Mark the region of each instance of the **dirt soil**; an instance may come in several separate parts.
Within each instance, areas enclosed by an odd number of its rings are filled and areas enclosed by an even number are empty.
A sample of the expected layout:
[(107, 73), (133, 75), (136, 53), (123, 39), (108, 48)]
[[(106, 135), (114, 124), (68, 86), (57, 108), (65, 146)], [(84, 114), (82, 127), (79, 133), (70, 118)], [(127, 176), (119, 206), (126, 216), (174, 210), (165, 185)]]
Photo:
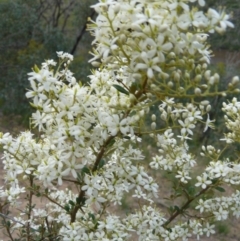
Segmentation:
[[(222, 223), (217, 226), (218, 233), (213, 236), (209, 238), (203, 238), (200, 240), (207, 241), (240, 241), (240, 225), (239, 220), (238, 220), (234, 218), (231, 218), (227, 221)], [(23, 125), (19, 124), (20, 117), (16, 116), (13, 116), (7, 117), (1, 114), (0, 115), (0, 132), (4, 133), (9, 132), (15, 135), (16, 135), (20, 132), (25, 130), (27, 129)], [(0, 186), (4, 186), (4, 173), (2, 161), (0, 161)], [(161, 191), (167, 194), (168, 190), (168, 186), (164, 184), (166, 180), (159, 180), (159, 183), (161, 183)], [(5, 236), (3, 230), (0, 230), (0, 241), (6, 241), (11, 240)], [(35, 203), (36, 205), (45, 206), (44, 201), (37, 199), (36, 198)], [(133, 207), (134, 209), (134, 204), (131, 205), (129, 202), (131, 200), (127, 200), (127, 208), (130, 212)], [(194, 241), (198, 239), (190, 238), (189, 241)], [(123, 216), (126, 211), (126, 207), (125, 206), (125, 211), (122, 212)], [(161, 200), (161, 203), (164, 203), (164, 200)], [(135, 241), (134, 236), (132, 240), (133, 241)], [(0, 157), (2, 156), (0, 151)]]

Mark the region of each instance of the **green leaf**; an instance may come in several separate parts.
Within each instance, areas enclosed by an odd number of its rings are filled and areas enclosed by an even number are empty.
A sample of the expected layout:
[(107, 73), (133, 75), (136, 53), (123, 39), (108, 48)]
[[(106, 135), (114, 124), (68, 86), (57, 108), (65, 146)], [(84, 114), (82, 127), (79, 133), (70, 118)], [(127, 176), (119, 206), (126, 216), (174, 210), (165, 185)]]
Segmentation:
[(39, 192), (37, 192), (36, 195), (37, 197), (41, 197), (41, 193)]
[(96, 220), (95, 215), (92, 213), (88, 213), (89, 217), (91, 218), (93, 222)]
[(39, 73), (40, 70), (39, 69), (37, 65), (35, 64), (33, 68), (33, 69), (35, 73)]
[(6, 225), (9, 229), (11, 226), (11, 221), (7, 221), (6, 224)]
[(84, 206), (86, 201), (86, 198), (84, 197), (82, 197), (79, 204), (82, 206)]
[(180, 210), (180, 208), (179, 207), (175, 205), (174, 208), (175, 210), (179, 212)]
[(80, 182), (82, 182), (83, 176), (82, 178), (82, 173), (78, 172), (77, 175), (77, 180)]
[(218, 180), (218, 178), (216, 178), (210, 181), (212, 181), (212, 184), (216, 184)]
[(134, 94), (136, 91), (136, 90), (140, 89), (139, 84), (133, 83), (130, 87), (130, 93)]
[(69, 200), (68, 203), (73, 206), (75, 206), (75, 203), (71, 200)]
[(86, 199), (85, 197), (80, 197), (82, 198), (77, 197), (76, 200), (76, 204), (82, 207), (83, 206), (85, 205)]
[(225, 189), (221, 187), (217, 186), (218, 187), (213, 187), (220, 192), (225, 192)]
[(120, 92), (124, 94), (129, 95), (129, 92), (121, 86), (119, 85), (115, 85), (114, 83), (113, 87), (115, 88)]
[(76, 203), (79, 204), (81, 203), (81, 201), (79, 197), (76, 198)]
[(98, 169), (101, 169), (105, 164), (106, 163), (105, 160), (101, 159), (98, 165)]
[(64, 207), (64, 208), (68, 213), (70, 211), (70, 207), (67, 203)]
[(115, 142), (115, 139), (113, 139), (109, 142), (108, 147), (109, 147), (113, 146)]
[(81, 174), (86, 174), (90, 175), (91, 173), (90, 174), (90, 169), (86, 166), (84, 166), (81, 171), (83, 173)]

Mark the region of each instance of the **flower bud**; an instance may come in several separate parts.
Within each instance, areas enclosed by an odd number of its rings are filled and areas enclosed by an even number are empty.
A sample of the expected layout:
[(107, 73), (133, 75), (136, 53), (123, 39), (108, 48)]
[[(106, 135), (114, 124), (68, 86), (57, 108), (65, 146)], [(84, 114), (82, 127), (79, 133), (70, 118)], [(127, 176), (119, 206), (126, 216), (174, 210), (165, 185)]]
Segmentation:
[(188, 81), (190, 78), (190, 74), (187, 72), (185, 72), (184, 76)]
[(153, 122), (151, 124), (151, 129), (154, 130), (156, 129), (156, 124), (157, 123)]
[(176, 58), (176, 54), (174, 52), (170, 52), (168, 55), (169, 58), (171, 58), (175, 59)]
[(201, 81), (202, 77), (199, 73), (195, 78), (195, 82), (198, 83)]
[(195, 88), (194, 92), (196, 95), (200, 95), (202, 92), (200, 88)]
[(209, 70), (207, 70), (204, 74), (205, 79), (209, 80), (211, 76), (211, 71)]
[(219, 81), (220, 77), (218, 73), (215, 73), (214, 76), (214, 82), (215, 84), (219, 83)]
[(204, 84), (202, 85), (201, 86), (202, 89), (207, 89), (209, 87), (205, 84)]
[(167, 112), (170, 113), (172, 112), (172, 107), (171, 106), (167, 106)]
[(91, 63), (93, 67), (98, 67), (102, 64), (96, 61), (94, 61)]
[(134, 118), (135, 121), (139, 121), (140, 119), (139, 115), (135, 115)]
[(209, 101), (207, 100), (203, 100), (205, 101), (201, 101), (201, 105), (205, 105), (205, 106), (209, 104)]
[(214, 76), (212, 76), (208, 79), (209, 81), (208, 80), (209, 85), (214, 85), (215, 81), (215, 80)]
[(153, 113), (151, 117), (152, 121), (156, 121), (156, 115), (154, 114)]
[(207, 69), (207, 66), (209, 66), (205, 63), (202, 64), (202, 69), (205, 69), (203, 70)]
[(239, 83), (239, 77), (238, 76), (234, 76), (232, 79), (232, 84), (235, 85)]
[(143, 110), (139, 111), (140, 118), (141, 117), (143, 117), (145, 113), (144, 110)]
[(195, 70), (196, 73), (199, 74), (201, 73), (201, 65), (198, 65)]
[(160, 116), (162, 120), (166, 121), (167, 119), (167, 113), (165, 112), (163, 112)]
[(159, 74), (161, 75), (161, 79), (162, 78), (165, 80), (169, 78), (169, 74), (163, 72)]
[(185, 61), (183, 59), (179, 59), (177, 62), (178, 65), (180, 65), (184, 66), (185, 65)]
[(179, 87), (179, 89), (178, 89), (180, 93), (184, 93), (185, 89), (183, 87)]
[(116, 2), (113, 6), (114, 13), (117, 14), (120, 10), (120, 5), (117, 3)]
[(206, 109), (207, 112), (210, 112), (211, 108), (211, 105), (208, 105)]

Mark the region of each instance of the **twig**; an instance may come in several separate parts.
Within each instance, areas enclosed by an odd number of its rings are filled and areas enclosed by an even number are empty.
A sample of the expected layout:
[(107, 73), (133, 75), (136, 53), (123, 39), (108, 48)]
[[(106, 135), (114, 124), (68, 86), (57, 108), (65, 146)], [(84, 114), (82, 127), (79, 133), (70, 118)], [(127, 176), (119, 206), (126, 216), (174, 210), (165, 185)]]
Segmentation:
[[(85, 32), (86, 32), (87, 24), (88, 21), (86, 21), (83, 27), (80, 32), (80, 33), (77, 38), (71, 51), (69, 52), (72, 54), (74, 54), (76, 50), (78, 45), (82, 38)], [(93, 18), (95, 13), (95, 12), (93, 9), (90, 15), (90, 18)]]
[(197, 198), (207, 191), (211, 186), (208, 186), (208, 187), (202, 190), (192, 198), (187, 201), (182, 207), (175, 211), (171, 217), (163, 224), (163, 227), (165, 227), (170, 223), (180, 214), (186, 209), (187, 209), (188, 206)]

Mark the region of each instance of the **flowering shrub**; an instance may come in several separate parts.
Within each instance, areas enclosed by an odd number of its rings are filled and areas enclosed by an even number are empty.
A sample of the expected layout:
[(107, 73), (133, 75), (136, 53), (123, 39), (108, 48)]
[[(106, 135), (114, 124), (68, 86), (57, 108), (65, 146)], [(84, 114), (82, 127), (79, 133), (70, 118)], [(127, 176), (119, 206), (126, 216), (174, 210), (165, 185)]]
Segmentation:
[[(2, 212), (3, 225), (10, 240), (105, 240), (129, 240), (133, 237), (137, 240), (186, 240), (190, 237), (209, 236), (214, 233), (214, 221), (227, 219), (229, 215), (240, 217), (240, 191), (234, 191), (226, 196), (221, 196), (225, 185), (240, 185), (240, 164), (223, 158), (224, 150), (218, 150), (213, 146), (203, 146), (201, 155), (209, 160), (207, 166), (196, 177), (196, 168), (202, 165), (190, 150), (188, 146), (200, 125), (202, 133), (214, 125), (208, 114), (212, 107), (208, 97), (238, 92), (238, 77), (233, 77), (228, 89), (223, 91), (218, 89), (219, 75), (208, 70), (211, 53), (207, 40), (208, 34), (216, 31), (222, 33), (229, 27), (233, 27), (227, 14), (210, 9), (205, 13), (199, 9), (204, 5), (204, 0), (198, 0), (199, 7), (193, 6), (194, 0), (169, 1), (135, 0), (101, 0), (93, 7), (98, 14), (97, 19), (89, 24), (89, 29), (95, 37), (91, 63), (99, 69), (93, 70), (88, 85), (83, 85), (75, 79), (68, 67), (73, 59), (70, 54), (58, 52), (59, 61), (47, 60), (39, 69), (36, 65), (28, 76), (32, 88), (25, 94), (31, 101), (31, 105), (36, 109), (31, 118), (32, 127), (38, 128), (40, 134), (36, 138), (29, 130), (14, 138), (9, 133), (1, 134), (0, 142), (4, 152), (3, 163), (6, 174), (5, 179), (6, 185), (0, 189), (1, 211), (8, 205), (19, 212), (17, 216)], [(239, 133), (240, 103), (234, 98), (232, 102), (224, 105), (223, 110), (226, 114), (226, 124), (229, 131), (222, 140), (228, 145), (240, 141)], [(172, 174), (174, 183), (171, 194), (160, 193), (158, 180), (153, 176), (156, 169), (159, 174), (165, 170)], [(140, 143), (144, 135), (150, 136), (158, 150), (148, 161), (145, 157)], [(127, 194), (137, 205), (129, 214), (124, 216), (115, 211)], [(45, 207), (36, 206), (34, 202), (35, 198), (45, 199), (47, 203)], [(170, 198), (166, 204), (169, 212), (159, 206), (159, 199)], [(27, 204), (25, 208), (19, 210), (21, 197), (25, 197)], [(158, 106), (158, 113), (149, 115), (152, 106)], [(66, 184), (76, 188), (68, 189), (60, 188)], [(193, 183), (194, 191), (189, 189), (189, 182)], [(145, 120), (152, 119), (149, 126)], [(18, 233), (20, 239), (15, 238)]]

